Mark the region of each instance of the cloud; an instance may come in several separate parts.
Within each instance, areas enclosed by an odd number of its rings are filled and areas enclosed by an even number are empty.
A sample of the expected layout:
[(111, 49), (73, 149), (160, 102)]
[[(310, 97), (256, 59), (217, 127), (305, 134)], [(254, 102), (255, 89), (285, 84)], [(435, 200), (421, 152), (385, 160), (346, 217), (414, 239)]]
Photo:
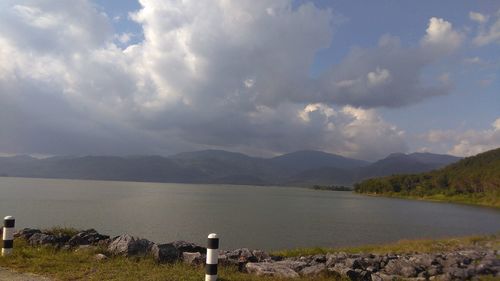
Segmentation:
[(467, 64), (484, 65), (486, 64), (482, 59), (476, 56), (477, 57), (472, 57), (466, 58), (462, 61)]
[(459, 48), (459, 35), (447, 21), (432, 18), (421, 45), (403, 48), (396, 37), (383, 36), (378, 46), (364, 49), (354, 48), (344, 60), (315, 80), (309, 76), (310, 67), (319, 51), (334, 44), (335, 12), (320, 8), (309, 2), (296, 5), (287, 0), (251, 1), (188, 1), (174, 2), (141, 0), (141, 9), (131, 14), (131, 18), (143, 27), (144, 40), (131, 44), (130, 34), (114, 34), (111, 19), (90, 1), (76, 0), (64, 4), (59, 1), (9, 1), (0, 2), (0, 134), (0, 146), (5, 153), (80, 154), (109, 154), (168, 153), (205, 148), (221, 148), (258, 154), (270, 154), (303, 149), (318, 149), (366, 159), (375, 159), (394, 151), (406, 151), (405, 133), (380, 117), (374, 107), (401, 107), (433, 96), (448, 94), (448, 84), (425, 84), (420, 77), (423, 69)]
[(500, 147), (500, 118), (498, 118), (491, 124), (491, 128), (483, 130), (468, 130), (464, 131), (452, 130), (432, 130), (423, 136), (430, 144), (436, 144), (442, 147), (447, 146), (448, 153), (459, 156), (471, 156), (482, 152)]
[(380, 107), (400, 107), (416, 103), (431, 97), (448, 94), (452, 86), (449, 80), (437, 79), (438, 83), (427, 83), (421, 78), (424, 69), (430, 66), (459, 48), (464, 38), (463, 34), (454, 30), (451, 24), (443, 19), (431, 18), (425, 34), (422, 38), (419, 46), (403, 48), (398, 38), (388, 35), (381, 36), (378, 47), (364, 49), (355, 47), (342, 62), (323, 75), (320, 79), (321, 86), (316, 91), (316, 101), (320, 102), (359, 106), (367, 108)]
[(390, 72), (386, 69), (381, 69), (377, 67), (375, 71), (373, 72), (369, 72), (367, 76), (368, 80), (368, 84), (371, 86), (375, 86), (382, 85), (391, 81), (391, 76)]
[[(325, 142), (323, 146), (328, 151), (353, 157), (361, 157), (365, 159), (376, 160), (386, 156), (389, 152), (409, 150), (404, 139), (405, 133), (393, 125), (385, 121), (372, 109), (368, 110), (349, 106), (344, 106), (336, 110), (325, 104), (317, 103), (307, 105), (303, 109), (298, 111), (298, 115), (303, 124), (318, 126), (321, 138)], [(317, 133), (310, 137), (318, 137)]]
[(426, 35), (422, 38), (421, 43), (424, 47), (434, 49), (438, 51), (443, 52), (452, 51), (456, 49), (460, 46), (464, 39), (464, 35), (459, 32), (454, 30), (451, 23), (441, 18), (432, 17), (429, 21), (428, 27), (426, 30)]
[(469, 19), (478, 23), (482, 24), (488, 21), (489, 17), (489, 16), (482, 14), (478, 12), (474, 12), (472, 11), (470, 12), (469, 13)]
[[(493, 43), (500, 43), (500, 13), (495, 13), (493, 21), (488, 21), (489, 16), (483, 16), (485, 21), (477, 21), (481, 23), (479, 27), (478, 33), (473, 41), (475, 45), (480, 46), (484, 46)], [(490, 22), (490, 24), (487, 23)]]

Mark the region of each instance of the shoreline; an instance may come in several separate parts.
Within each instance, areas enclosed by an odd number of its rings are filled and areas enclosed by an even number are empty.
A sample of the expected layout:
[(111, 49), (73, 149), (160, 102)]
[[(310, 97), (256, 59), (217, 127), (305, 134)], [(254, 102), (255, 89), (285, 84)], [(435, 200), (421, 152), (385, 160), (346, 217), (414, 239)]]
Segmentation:
[(464, 198), (461, 198), (465, 200), (460, 200), (460, 198), (446, 197), (448, 198), (440, 198), (443, 196), (429, 196), (423, 197), (404, 195), (393, 194), (375, 193), (364, 192), (362, 193), (354, 191), (352, 192), (355, 194), (374, 197), (391, 198), (410, 200), (417, 201), (429, 202), (442, 203), (446, 203), (457, 204), (467, 206), (472, 206), (491, 209), (496, 210), (500, 210), (500, 204), (497, 203), (493, 204), (469, 201), (468, 203)]
[[(310, 248), (268, 252), (243, 248), (219, 252), (220, 273), (224, 280), (286, 280), (299, 278), (305, 280), (392, 280), (386, 278), (419, 278), (426, 281), (433, 276), (452, 278), (444, 280), (452, 280), (458, 276), (500, 276), (500, 234), (428, 240), (405, 240), (394, 243), (341, 248)], [(164, 244), (157, 244), (148, 240), (124, 234), (113, 238), (93, 230), (78, 231), (74, 229), (54, 228), (48, 230), (24, 229), (17, 232), (13, 256), (0, 258), (0, 266), (23, 272), (35, 273), (58, 280), (73, 280), (82, 275), (92, 275), (87, 280), (156, 280), (165, 276), (177, 276), (175, 280), (186, 277), (190, 280), (195, 280), (203, 274), (206, 248), (186, 241), (176, 241)], [(139, 278), (137, 274), (147, 274)]]

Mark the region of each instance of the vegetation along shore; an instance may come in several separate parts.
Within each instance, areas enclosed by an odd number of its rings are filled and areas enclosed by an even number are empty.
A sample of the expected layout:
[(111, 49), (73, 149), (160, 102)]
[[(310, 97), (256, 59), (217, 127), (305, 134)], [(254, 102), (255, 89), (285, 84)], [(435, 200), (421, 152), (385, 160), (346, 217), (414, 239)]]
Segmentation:
[(355, 192), (363, 194), (387, 196), (414, 199), (418, 199), (462, 203), (471, 204), (491, 207), (500, 208), (500, 148), (479, 154), (475, 156), (466, 158), (440, 169), (429, 172), (417, 174), (397, 175), (371, 179), (363, 181), (355, 185)]
[[(220, 268), (219, 272), (220, 280), (384, 280), (497, 280), (500, 276), (500, 235), (495, 235), (435, 240), (418, 240), (402, 241), (391, 244), (336, 249), (318, 248), (288, 250), (270, 253), (245, 248), (227, 251), (220, 250), (219, 260)], [(148, 240), (128, 235), (123, 235), (111, 238), (92, 229), (83, 231), (65, 228), (55, 228), (47, 230), (24, 229), (16, 233), (15, 250), (12, 256), (0, 257), (0, 267), (8, 268), (16, 271), (35, 273), (56, 280), (202, 280), (206, 248), (186, 241), (177, 241), (165, 244), (157, 244)]]

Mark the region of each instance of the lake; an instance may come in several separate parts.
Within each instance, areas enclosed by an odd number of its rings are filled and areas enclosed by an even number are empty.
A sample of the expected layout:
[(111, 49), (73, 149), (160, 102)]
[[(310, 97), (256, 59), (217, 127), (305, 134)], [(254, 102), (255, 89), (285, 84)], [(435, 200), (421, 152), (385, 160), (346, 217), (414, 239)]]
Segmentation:
[(221, 236), (221, 248), (230, 249), (242, 247), (259, 248), (269, 250), (302, 247), (325, 246), (329, 247), (389, 242), (402, 239), (443, 237), (493, 233), (500, 231), (500, 210), (462, 205), (362, 196), (350, 192), (320, 191), (289, 187), (153, 183), (103, 181), (17, 178), (0, 177), (0, 216), (12, 215), (16, 217), (16, 228), (65, 226), (80, 228), (94, 228), (103, 234), (116, 235), (127, 233), (140, 236), (156, 242), (169, 242), (175, 240), (185, 240), (205, 244), (207, 233), (216, 232)]

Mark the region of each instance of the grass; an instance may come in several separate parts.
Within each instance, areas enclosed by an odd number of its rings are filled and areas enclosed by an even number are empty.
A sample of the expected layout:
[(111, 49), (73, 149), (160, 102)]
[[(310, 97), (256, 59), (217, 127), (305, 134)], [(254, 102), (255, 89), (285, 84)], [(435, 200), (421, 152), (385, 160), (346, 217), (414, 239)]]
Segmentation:
[(404, 199), (408, 199), (429, 201), (440, 202), (455, 203), (487, 207), (496, 208), (500, 208), (500, 196), (479, 195), (475, 196), (471, 195), (453, 195), (439, 194), (419, 196), (413, 195), (406, 195), (399, 193), (360, 193), (363, 195), (399, 198)]
[[(95, 260), (94, 256), (98, 253), (106, 253), (101, 249), (65, 250), (57, 250), (52, 247), (31, 247), (21, 240), (16, 240), (14, 254), (8, 257), (0, 257), (0, 266), (20, 272), (30, 272), (63, 281), (78, 280), (96, 280), (123, 281), (142, 280), (146, 281), (163, 280), (179, 280), (194, 281), (204, 280), (204, 270), (202, 266), (197, 267), (186, 265), (182, 263), (168, 264), (157, 264), (151, 257), (141, 258), (134, 258), (114, 257), (101, 261)], [(252, 281), (275, 281), (288, 280), (283, 278), (261, 277), (239, 272), (236, 267), (219, 267), (219, 280)], [(313, 278), (303, 278), (298, 280), (311, 281), (343, 280), (336, 276), (324, 276)]]
[[(63, 281), (76, 280), (118, 280), (122, 281), (135, 280), (187, 280), (204, 280), (204, 270), (202, 266), (198, 267), (186, 265), (182, 263), (168, 264), (157, 264), (151, 257), (141, 258), (134, 258), (114, 257), (101, 261), (95, 260), (94, 256), (98, 253), (108, 254), (104, 249), (94, 248), (74, 250), (58, 250), (52, 247), (32, 247), (22, 240), (16, 240), (14, 254), (7, 257), (0, 257), (0, 266), (12, 269), (21, 272), (31, 272)], [(495, 249), (500, 249), (500, 234), (495, 235), (435, 240), (406, 240), (391, 244), (332, 249), (324, 248), (297, 249), (274, 252), (273, 254), (289, 257), (334, 252), (361, 253), (386, 253), (437, 252), (454, 250), (464, 246), (489, 244)], [(288, 279), (268, 277), (260, 277), (239, 272), (235, 267), (220, 267), (219, 274), (219, 280), (224, 281), (232, 280), (237, 281), (279, 281)], [(323, 281), (344, 280), (340, 277), (331, 275), (311, 278), (302, 278), (297, 280), (310, 280)], [(70, 230), (55, 228), (60, 234)]]
[(57, 236), (69, 236), (71, 237), (75, 235), (81, 231), (77, 229), (70, 227), (63, 227), (55, 226), (55, 227), (44, 229), (43, 232), (49, 234)]
[(422, 253), (432, 253), (450, 251), (456, 250), (465, 247), (475, 245), (483, 245), (487, 243), (491, 244), (494, 249), (500, 249), (500, 234), (494, 234), (496, 235), (477, 236), (463, 237), (459, 238), (437, 239), (402, 240), (395, 243), (376, 245), (368, 245), (355, 247), (335, 248), (300, 248), (288, 250), (276, 251), (271, 254), (287, 257), (304, 256), (308, 255), (323, 254), (335, 252), (356, 253), (365, 253), (382, 254), (386, 253), (403, 254), (413, 253), (417, 252)]

